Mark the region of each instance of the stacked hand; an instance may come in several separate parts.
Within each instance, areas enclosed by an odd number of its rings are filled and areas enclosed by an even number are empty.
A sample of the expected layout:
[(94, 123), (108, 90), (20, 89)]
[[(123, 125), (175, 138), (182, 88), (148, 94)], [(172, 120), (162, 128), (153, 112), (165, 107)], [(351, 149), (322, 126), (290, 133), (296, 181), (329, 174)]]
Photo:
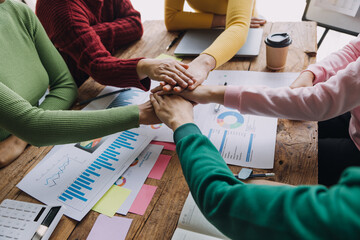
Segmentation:
[(148, 76), (150, 78), (156, 81), (158, 81), (163, 85), (167, 84), (170, 86), (174, 87), (177, 85), (182, 88), (186, 88), (194, 83), (193, 76), (190, 72), (186, 70), (190, 67), (188, 65), (178, 61), (171, 59), (143, 59), (138, 62), (137, 69), (138, 74), (140, 79), (142, 79)]
[(164, 95), (162, 96), (158, 94), (154, 94), (150, 96), (151, 102), (159, 119), (174, 131), (180, 126), (187, 123), (193, 123), (193, 106), (190, 102), (179, 96), (175, 95)]

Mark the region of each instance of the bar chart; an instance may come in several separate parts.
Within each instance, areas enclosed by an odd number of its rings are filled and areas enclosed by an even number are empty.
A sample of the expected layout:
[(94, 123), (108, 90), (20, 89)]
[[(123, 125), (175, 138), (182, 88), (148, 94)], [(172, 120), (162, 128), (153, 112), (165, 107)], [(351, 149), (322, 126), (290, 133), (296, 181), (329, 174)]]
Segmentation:
[(64, 145), (48, 157), (44, 158), (42, 162), (31, 171), (18, 185), (19, 188), (43, 202), (49, 205), (61, 204), (66, 206), (65, 215), (80, 221), (86, 214), (113, 184), (119, 178), (150, 142), (153, 139), (143, 134), (137, 129), (133, 129), (108, 136), (104, 142), (94, 152), (90, 152), (75, 146), (75, 144)]

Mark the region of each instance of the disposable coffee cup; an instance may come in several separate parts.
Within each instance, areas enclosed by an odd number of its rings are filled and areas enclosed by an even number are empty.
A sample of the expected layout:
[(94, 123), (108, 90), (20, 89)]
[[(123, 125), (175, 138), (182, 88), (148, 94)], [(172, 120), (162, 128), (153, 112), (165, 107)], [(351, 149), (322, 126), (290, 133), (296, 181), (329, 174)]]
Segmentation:
[(265, 38), (266, 50), (266, 59), (267, 67), (270, 69), (275, 70), (279, 70), (284, 68), (286, 64), (286, 60), (288, 52), (289, 45), (292, 43), (292, 40), (288, 33), (275, 33), (268, 35), (266, 39)]

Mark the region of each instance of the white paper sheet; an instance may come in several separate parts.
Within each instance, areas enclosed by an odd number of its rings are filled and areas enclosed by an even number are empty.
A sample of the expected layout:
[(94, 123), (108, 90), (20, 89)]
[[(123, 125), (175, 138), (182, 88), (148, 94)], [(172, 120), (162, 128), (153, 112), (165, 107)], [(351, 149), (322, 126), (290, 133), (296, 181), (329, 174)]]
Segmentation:
[(157, 160), (164, 146), (150, 144), (136, 159), (124, 173), (115, 183), (117, 185), (131, 190), (130, 194), (125, 201), (121, 206), (117, 212), (118, 214), (126, 215), (145, 181), (150, 172)]
[(118, 133), (102, 138), (91, 141), (81, 143), (58, 146), (52, 151), (30, 172), (24, 177), (17, 187), (42, 202), (49, 205), (64, 205), (66, 208), (64, 214), (76, 220), (80, 221), (111, 186), (126, 170), (135, 159), (148, 145), (152, 139), (152, 137), (142, 134), (140, 129), (133, 129), (131, 130)]
[[(221, 106), (218, 112), (214, 111), (216, 104), (208, 104), (204, 105), (197, 105), (194, 109), (195, 122), (200, 128), (205, 136), (207, 136), (219, 151), (224, 159), (229, 164), (247, 167), (269, 169), (273, 168), (277, 123), (277, 118), (273, 118), (241, 114), (237, 110)], [(271, 87), (289, 86), (300, 73), (273, 73), (240, 71), (212, 71), (204, 84), (209, 85), (224, 85), (225, 81), (228, 85), (265, 85)]]

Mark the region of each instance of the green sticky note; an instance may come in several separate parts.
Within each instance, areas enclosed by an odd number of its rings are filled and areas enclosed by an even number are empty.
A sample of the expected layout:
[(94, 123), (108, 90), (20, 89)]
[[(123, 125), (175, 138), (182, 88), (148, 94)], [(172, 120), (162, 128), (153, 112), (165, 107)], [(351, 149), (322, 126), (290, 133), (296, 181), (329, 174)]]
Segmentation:
[(181, 58), (177, 58), (177, 57), (165, 54), (160, 54), (160, 55), (155, 58), (158, 59), (174, 59), (179, 61), (183, 61), (182, 60)]
[(115, 185), (113, 185), (105, 194), (94, 206), (92, 209), (93, 210), (108, 216), (110, 217), (114, 216), (116, 212), (124, 202), (127, 198), (131, 192), (131, 190)]

